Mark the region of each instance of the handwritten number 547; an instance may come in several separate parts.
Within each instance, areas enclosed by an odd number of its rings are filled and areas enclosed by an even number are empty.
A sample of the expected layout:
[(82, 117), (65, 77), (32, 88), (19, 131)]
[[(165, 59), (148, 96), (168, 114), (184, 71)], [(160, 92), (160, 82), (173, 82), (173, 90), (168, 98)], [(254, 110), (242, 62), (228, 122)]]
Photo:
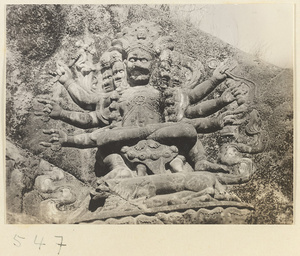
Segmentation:
[[(25, 239), (25, 237), (22, 237), (16, 234), (13, 239), (14, 239), (14, 243), (13, 241), (14, 246), (19, 247), (23, 246), (22, 245), (22, 243)], [(44, 246), (47, 244), (43, 243), (44, 237), (43, 237), (40, 239), (39, 240), (37, 235), (36, 235), (34, 241), (34, 243), (36, 246), (37, 244), (40, 251), (43, 245)], [(67, 245), (63, 243), (63, 236), (55, 236), (55, 238), (59, 239), (59, 243), (57, 243), (55, 244), (59, 246), (58, 255), (59, 255), (63, 246), (65, 246)]]

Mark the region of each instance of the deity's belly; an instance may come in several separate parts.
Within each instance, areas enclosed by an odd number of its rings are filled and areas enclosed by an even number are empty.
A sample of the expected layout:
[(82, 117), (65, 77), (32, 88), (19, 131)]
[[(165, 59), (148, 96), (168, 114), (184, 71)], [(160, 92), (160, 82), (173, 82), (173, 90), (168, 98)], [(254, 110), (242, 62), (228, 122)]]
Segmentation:
[(124, 127), (133, 126), (137, 126), (141, 127), (149, 124), (162, 123), (162, 117), (160, 103), (160, 95), (158, 91), (152, 87), (145, 87), (141, 88), (139, 87), (137, 88), (132, 88), (126, 91), (122, 96), (120, 100), (121, 104), (122, 113), (122, 126)]

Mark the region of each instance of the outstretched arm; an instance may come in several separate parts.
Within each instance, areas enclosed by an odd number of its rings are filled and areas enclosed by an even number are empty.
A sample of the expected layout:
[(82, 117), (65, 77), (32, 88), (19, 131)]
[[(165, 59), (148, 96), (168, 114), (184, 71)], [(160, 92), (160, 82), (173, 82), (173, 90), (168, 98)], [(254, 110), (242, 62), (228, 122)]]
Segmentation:
[(215, 69), (212, 77), (198, 85), (193, 89), (189, 91), (188, 96), (189, 94), (189, 99), (191, 104), (197, 103), (198, 102), (205, 97), (215, 89), (219, 84), (225, 80), (227, 76), (224, 72), (229, 68), (225, 65), (221, 65)]
[(108, 120), (106, 120), (103, 116), (99, 115), (103, 118), (99, 118), (99, 116), (96, 111), (91, 112), (87, 113), (83, 112), (76, 112), (64, 110), (62, 110), (60, 114), (59, 119), (65, 122), (80, 128), (88, 128), (103, 127), (109, 124)]
[[(94, 138), (93, 133), (86, 133), (75, 135), (68, 135), (63, 131), (56, 129), (52, 129), (48, 130), (43, 130), (43, 133), (50, 135), (49, 141), (47, 142), (41, 142), (40, 145), (45, 147), (49, 147), (54, 151), (58, 150), (62, 147), (66, 147), (85, 148), (90, 148), (97, 147), (96, 141), (92, 139)], [(101, 133), (102, 129), (98, 129), (97, 131), (94, 132)]]
[(50, 100), (44, 99), (38, 99), (38, 102), (45, 104), (45, 106), (43, 110), (43, 112), (48, 113), (51, 118), (60, 120), (80, 128), (86, 128), (103, 127), (109, 124), (108, 120), (103, 117), (103, 115), (101, 115), (100, 110), (91, 112), (82, 112), (68, 111), (63, 109), (55, 102)]
[(237, 87), (229, 87), (231, 88), (227, 88), (219, 98), (205, 101), (193, 106), (188, 106), (185, 112), (185, 116), (189, 118), (206, 117), (216, 112), (229, 104), (235, 100), (237, 100), (241, 92), (240, 91)]
[(182, 122), (188, 123), (193, 125), (198, 133), (210, 133), (215, 132), (222, 129), (225, 125), (228, 125), (235, 124), (236, 120), (236, 114), (238, 114), (238, 111), (237, 113), (233, 113), (229, 111), (227, 111), (220, 114), (220, 115), (216, 117), (212, 117), (198, 118), (190, 119), (186, 118), (182, 119)]
[(193, 125), (198, 133), (211, 133), (219, 130), (222, 129), (222, 124), (220, 124), (216, 118), (209, 118), (205, 117), (207, 118), (202, 118), (188, 119), (186, 118), (182, 119), (182, 122), (188, 123)]

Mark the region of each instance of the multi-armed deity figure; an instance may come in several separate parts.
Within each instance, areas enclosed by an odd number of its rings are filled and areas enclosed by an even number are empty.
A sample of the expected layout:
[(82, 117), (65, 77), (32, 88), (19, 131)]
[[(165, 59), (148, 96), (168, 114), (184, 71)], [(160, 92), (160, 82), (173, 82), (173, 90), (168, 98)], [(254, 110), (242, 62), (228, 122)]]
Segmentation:
[[(168, 37), (162, 37), (158, 26), (149, 22), (141, 22), (123, 30), (112, 42), (111, 47), (101, 56), (99, 65), (95, 68), (102, 78), (100, 82), (103, 88), (101, 94), (85, 90), (78, 81), (73, 80), (71, 69), (63, 63), (59, 63), (56, 73), (58, 80), (66, 89), (76, 104), (88, 111), (82, 112), (68, 111), (64, 110), (57, 104), (48, 100), (39, 100), (46, 105), (45, 110), (52, 118), (60, 120), (81, 128), (96, 128), (93, 132), (76, 135), (68, 135), (63, 131), (54, 129), (43, 131), (50, 136), (49, 142), (42, 142), (43, 146), (50, 147), (57, 145), (68, 147), (87, 148), (98, 147), (97, 161), (101, 170), (97, 174), (101, 177), (95, 195), (99, 197), (108, 196), (110, 190), (116, 191), (117, 185), (131, 191), (126, 193), (126, 198), (147, 197), (172, 192), (187, 191), (194, 192), (193, 196), (201, 196), (205, 194), (214, 195), (218, 192), (224, 195), (224, 190), (219, 182), (221, 178), (228, 183), (238, 182), (235, 176), (230, 176), (227, 162), (213, 163), (207, 160), (204, 149), (201, 142), (198, 138), (198, 133), (210, 133), (220, 130), (225, 126), (234, 124), (236, 120), (235, 116), (239, 111), (231, 110), (218, 112), (228, 105), (237, 102), (236, 107), (243, 104), (243, 93), (238, 83), (228, 82), (229, 86), (218, 99), (204, 100), (216, 87), (227, 79), (230, 66), (221, 65), (214, 70), (212, 77), (199, 84), (199, 76), (191, 83), (184, 82), (180, 73), (175, 64), (178, 53), (174, 51), (173, 41)], [(148, 179), (152, 185), (139, 193), (137, 188)], [(152, 77), (154, 66), (160, 71), (156, 80)], [(252, 162), (245, 175), (249, 177), (253, 173)], [(195, 73), (201, 73), (199, 69)], [(226, 154), (226, 148), (222, 154)]]

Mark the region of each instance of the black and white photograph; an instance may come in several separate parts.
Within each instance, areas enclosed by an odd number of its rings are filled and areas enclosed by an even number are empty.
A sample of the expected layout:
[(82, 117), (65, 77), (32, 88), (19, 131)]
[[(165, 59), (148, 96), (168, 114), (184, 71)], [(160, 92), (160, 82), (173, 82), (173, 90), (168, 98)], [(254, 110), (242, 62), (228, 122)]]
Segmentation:
[(294, 4), (197, 4), (183, 5), (161, 4), (102, 4), (6, 4), (5, 9), (6, 16), (5, 81), (6, 92), (5, 110), (5, 224), (81, 224), (85, 225), (124, 224), (195, 225), (211, 224), (234, 225), (294, 225), (294, 219), (294, 71)]

